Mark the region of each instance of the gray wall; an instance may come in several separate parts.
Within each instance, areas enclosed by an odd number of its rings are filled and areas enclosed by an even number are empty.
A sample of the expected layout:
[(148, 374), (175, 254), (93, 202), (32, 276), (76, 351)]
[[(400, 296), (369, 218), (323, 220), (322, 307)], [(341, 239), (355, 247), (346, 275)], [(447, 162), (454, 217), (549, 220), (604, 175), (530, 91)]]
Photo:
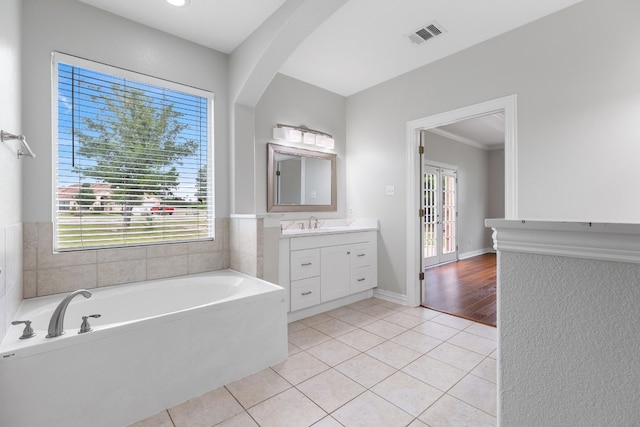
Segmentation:
[[(312, 215), (322, 218), (345, 217), (346, 183), (346, 98), (292, 78), (279, 74), (272, 80), (255, 109), (255, 206), (258, 213), (266, 212), (267, 176), (267, 142), (273, 142), (284, 145), (288, 143), (272, 140), (272, 130), (277, 123), (299, 126), (304, 125), (313, 129), (331, 134), (335, 140), (335, 150), (316, 150), (337, 153), (338, 208), (337, 212), (318, 212), (285, 214), (284, 218), (306, 218)], [(305, 149), (309, 147), (302, 144), (289, 144)]]
[[(52, 217), (52, 175), (51, 76), (51, 52), (58, 51), (207, 90), (215, 93), (215, 183), (227, 183), (229, 172), (227, 77), (228, 56), (173, 36), (152, 29), (75, 1), (67, 0), (46, 1), (38, 0), (23, 0), (23, 75), (24, 131), (38, 157), (24, 166), (23, 203), (24, 210), (23, 221), (50, 221)], [(215, 199), (217, 217), (229, 217), (229, 185), (217, 185)]]
[[(488, 187), (489, 185), (488, 195), (489, 209), (487, 218), (504, 218), (505, 214), (505, 149), (495, 149), (488, 152)], [(490, 245), (494, 244), (490, 241)]]
[[(578, 4), (449, 57), (349, 97), (347, 103), (348, 204), (357, 214), (380, 218), (379, 285), (386, 290), (406, 295), (407, 278), (405, 273), (406, 251), (405, 220), (406, 122), (513, 94), (518, 94), (518, 216), (522, 218), (616, 222), (637, 222), (640, 215), (640, 198), (626, 196), (631, 183), (640, 181), (638, 132), (640, 95), (640, 29), (636, 19), (640, 14), (640, 3), (636, 0), (586, 0)], [(384, 194), (386, 184), (396, 184), (396, 201), (390, 204)], [(612, 31), (594, 31), (595, 28), (608, 28)]]
[[(491, 193), (494, 189), (490, 185), (489, 151), (467, 145), (430, 132), (424, 131), (425, 162), (433, 161), (450, 165), (458, 166), (457, 171), (458, 184), (457, 188), (458, 218), (457, 228), (458, 236), (459, 256), (464, 256), (465, 253), (482, 251), (492, 247), (491, 231), (485, 227), (484, 220), (490, 216), (491, 206), (490, 208)], [(504, 177), (501, 185), (504, 189)]]

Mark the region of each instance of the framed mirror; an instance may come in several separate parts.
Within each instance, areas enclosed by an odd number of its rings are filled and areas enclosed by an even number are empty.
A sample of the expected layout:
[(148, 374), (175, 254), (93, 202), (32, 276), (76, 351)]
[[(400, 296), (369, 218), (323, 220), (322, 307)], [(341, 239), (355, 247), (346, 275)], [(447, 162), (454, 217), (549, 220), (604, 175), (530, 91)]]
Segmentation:
[(267, 212), (298, 212), (337, 211), (336, 153), (327, 153), (268, 143)]

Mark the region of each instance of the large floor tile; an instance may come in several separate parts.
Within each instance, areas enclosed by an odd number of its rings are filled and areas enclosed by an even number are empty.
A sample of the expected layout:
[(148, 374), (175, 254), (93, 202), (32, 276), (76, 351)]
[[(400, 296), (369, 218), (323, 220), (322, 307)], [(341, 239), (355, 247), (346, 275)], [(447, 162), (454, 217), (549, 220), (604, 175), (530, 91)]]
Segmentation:
[(396, 369), (400, 369), (412, 362), (422, 355), (422, 354), (418, 352), (391, 341), (387, 341), (375, 347), (374, 347), (365, 353)]
[(432, 337), (418, 333), (412, 330), (409, 330), (391, 339), (394, 342), (416, 351), (424, 354), (433, 349), (442, 343), (442, 341)]
[(334, 369), (330, 369), (298, 385), (297, 388), (319, 406), (329, 414), (362, 393), (367, 389)]
[(465, 376), (466, 372), (463, 370), (452, 366), (428, 356), (423, 356), (402, 369), (402, 371), (444, 392), (448, 390)]
[(248, 411), (261, 427), (294, 427), (309, 426), (320, 420), (326, 416), (326, 412), (319, 407), (295, 388), (290, 389), (263, 402), (249, 409)]
[(167, 411), (163, 410), (161, 412), (130, 425), (129, 427), (175, 427)]
[(424, 320), (429, 320), (441, 314), (440, 312), (423, 307), (416, 307), (414, 308), (410, 308), (403, 311), (406, 315), (407, 314), (422, 318)]
[(291, 385), (275, 372), (269, 368), (229, 384), (226, 387), (231, 393), (240, 403), (245, 408), (249, 408), (291, 387)]
[(497, 329), (498, 328), (478, 323), (474, 323), (464, 330), (464, 331), (495, 341), (497, 341)]
[(336, 366), (335, 369), (352, 379), (364, 387), (369, 388), (391, 375), (397, 370), (385, 364), (374, 358), (363, 353), (351, 359)]
[(403, 312), (398, 312), (384, 318), (385, 321), (390, 322), (409, 329), (419, 325), (425, 321), (418, 317), (407, 314)]
[(493, 427), (497, 425), (495, 417), (488, 414), (449, 395), (445, 395), (418, 417), (418, 418), (429, 426), (438, 427), (457, 427), (461, 426), (474, 427)]
[(335, 338), (339, 336), (355, 330), (356, 328), (352, 325), (348, 323), (342, 321), (338, 319), (332, 319), (314, 325), (313, 328), (331, 337)]
[(288, 337), (289, 342), (300, 348), (304, 350), (314, 346), (322, 343), (331, 339), (328, 335), (322, 333), (312, 328), (307, 328), (293, 332), (289, 332)]
[(305, 352), (302, 352), (290, 357), (285, 361), (271, 368), (275, 371), (290, 383), (296, 385), (330, 368), (329, 366), (309, 354)]
[(360, 351), (366, 351), (373, 347), (382, 343), (386, 340), (379, 336), (369, 332), (361, 329), (357, 329), (344, 335), (339, 336), (337, 340), (346, 344)]
[(343, 427), (341, 424), (332, 417), (331, 416), (327, 416), (313, 425), (312, 427)]
[(384, 320), (379, 320), (375, 322), (362, 327), (362, 329), (377, 335), (385, 339), (390, 339), (407, 331), (407, 328), (401, 326)]
[(330, 366), (334, 366), (347, 360), (361, 353), (352, 347), (337, 340), (333, 339), (307, 350), (308, 353)]
[(195, 398), (191, 399), (168, 410), (175, 427), (210, 427), (245, 411), (240, 404), (236, 401), (226, 388), (222, 387)]
[(496, 384), (470, 374), (465, 377), (447, 392), (451, 395), (477, 408), (482, 410), (495, 417), (497, 412), (496, 393)]
[(412, 330), (432, 337), (440, 340), (445, 341), (457, 334), (460, 330), (431, 321), (427, 321), (413, 328)]
[(359, 311), (377, 318), (383, 318), (392, 314), (397, 313), (397, 310), (378, 304), (373, 305), (360, 309)]
[(486, 356), (492, 353), (496, 349), (497, 345), (496, 341), (486, 338), (464, 331), (462, 331), (447, 341), (450, 343)]
[(409, 375), (402, 372), (397, 372), (370, 389), (381, 397), (397, 406), (401, 409), (414, 416), (418, 416), (441, 397), (443, 392)]
[(321, 313), (316, 315), (301, 319), (301, 320), (298, 321), (308, 326), (312, 326), (319, 323), (332, 319), (332, 317), (325, 313)]
[(368, 391), (343, 406), (331, 415), (345, 427), (403, 427), (408, 425), (414, 419), (411, 415), (407, 413), (373, 393)]
[(489, 357), (487, 357), (475, 368), (470, 372), (474, 375), (484, 379), (495, 384), (497, 383), (497, 364), (496, 360)]
[(439, 346), (427, 353), (428, 356), (469, 372), (479, 364), (483, 360), (485, 356), (467, 349), (445, 342)]
[(374, 322), (378, 320), (378, 318), (369, 315), (358, 311), (354, 311), (354, 313), (346, 315), (339, 319), (347, 323), (360, 328), (366, 325)]
[(431, 319), (434, 322), (438, 323), (460, 330), (462, 330), (472, 325), (474, 322), (463, 318), (444, 313)]
[(242, 413), (237, 415), (221, 423), (216, 425), (216, 427), (259, 427), (258, 425), (246, 411)]

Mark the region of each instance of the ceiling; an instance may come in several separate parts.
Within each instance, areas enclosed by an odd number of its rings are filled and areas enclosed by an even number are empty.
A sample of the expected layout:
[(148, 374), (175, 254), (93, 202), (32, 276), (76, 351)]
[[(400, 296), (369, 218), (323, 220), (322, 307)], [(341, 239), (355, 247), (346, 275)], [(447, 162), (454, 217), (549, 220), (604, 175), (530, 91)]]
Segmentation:
[(494, 113), (453, 123), (428, 130), (431, 132), (448, 138), (452, 140), (479, 148), (488, 150), (502, 148), (504, 147), (505, 130), (504, 113)]
[[(348, 96), (447, 56), (581, 1), (577, 0), (349, 0), (304, 40), (281, 67), (281, 73), (342, 95)], [(230, 53), (270, 16), (286, 0), (190, 0), (188, 7), (180, 8), (169, 5), (163, 0), (78, 0), (85, 3), (225, 53)], [(408, 40), (408, 35), (435, 20), (446, 32), (417, 46)]]

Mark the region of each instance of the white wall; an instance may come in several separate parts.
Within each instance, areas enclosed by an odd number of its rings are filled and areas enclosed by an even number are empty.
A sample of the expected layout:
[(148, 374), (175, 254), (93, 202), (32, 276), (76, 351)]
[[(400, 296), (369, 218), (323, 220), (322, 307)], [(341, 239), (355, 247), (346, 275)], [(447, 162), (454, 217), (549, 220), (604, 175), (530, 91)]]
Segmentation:
[[(258, 213), (266, 213), (267, 191), (267, 142), (286, 143), (272, 140), (272, 130), (277, 123), (306, 126), (313, 129), (331, 134), (335, 140), (335, 150), (316, 150), (337, 153), (337, 169), (338, 203), (337, 212), (317, 212), (285, 214), (284, 218), (306, 218), (312, 214), (320, 218), (346, 217), (345, 201), (346, 197), (346, 98), (292, 78), (278, 74), (272, 81), (256, 106), (255, 111), (255, 204)], [(299, 144), (295, 145), (300, 148), (310, 148)]]
[(498, 259), (499, 336), (498, 341), (498, 418), (502, 426), (638, 426), (640, 411), (638, 404), (638, 385), (640, 381), (640, 339), (637, 329), (640, 317), (637, 303), (640, 299), (640, 226), (636, 224), (614, 224), (491, 220), (487, 222), (495, 231)]
[(489, 156), (488, 151), (458, 142), (452, 140), (440, 135), (425, 131), (424, 136), (425, 155), (426, 163), (432, 161), (457, 166), (457, 176), (458, 182), (457, 189), (458, 217), (457, 224), (458, 252), (462, 257), (466, 253), (481, 251), (492, 246), (491, 233), (484, 225), (484, 221), (489, 215), (490, 208), (489, 203), (490, 197), (489, 174)]
[(173, 36), (152, 29), (75, 1), (67, 0), (46, 1), (24, 0), (23, 33), (23, 75), (24, 131), (38, 157), (31, 162), (25, 164), (23, 193), (24, 221), (50, 221), (52, 214), (52, 154), (51, 105), (51, 51), (58, 51), (207, 90), (215, 93), (215, 182), (222, 185), (216, 185), (215, 205), (217, 217), (229, 217), (229, 189), (227, 184), (229, 171), (227, 78), (228, 56)]
[[(640, 116), (640, 28), (636, 21), (640, 13), (640, 3), (636, 0), (586, 0), (576, 5), (449, 57), (352, 96), (347, 99), (348, 206), (354, 206), (355, 213), (380, 218), (379, 283), (384, 290), (406, 294), (405, 261), (406, 257), (405, 208), (408, 196), (405, 192), (405, 127), (407, 122), (443, 112), (513, 94), (518, 94), (518, 217), (529, 218), (615, 222), (637, 222), (640, 215), (640, 198), (627, 196), (632, 183), (640, 181), (640, 170), (637, 166), (640, 150), (638, 125)], [(394, 204), (383, 194), (387, 183), (397, 186)]]
[[(0, 342), (3, 338), (22, 298), (22, 255), (21, 192), (22, 186), (21, 171), (22, 165), (31, 159), (18, 160), (16, 156), (18, 141), (10, 141), (5, 143), (0, 143), (0, 211)], [(0, 129), (15, 134), (23, 134), (21, 107), (21, 36), (20, 32), (21, 6), (20, 0), (2, 0), (0, 4), (0, 14), (2, 21), (0, 28)]]

